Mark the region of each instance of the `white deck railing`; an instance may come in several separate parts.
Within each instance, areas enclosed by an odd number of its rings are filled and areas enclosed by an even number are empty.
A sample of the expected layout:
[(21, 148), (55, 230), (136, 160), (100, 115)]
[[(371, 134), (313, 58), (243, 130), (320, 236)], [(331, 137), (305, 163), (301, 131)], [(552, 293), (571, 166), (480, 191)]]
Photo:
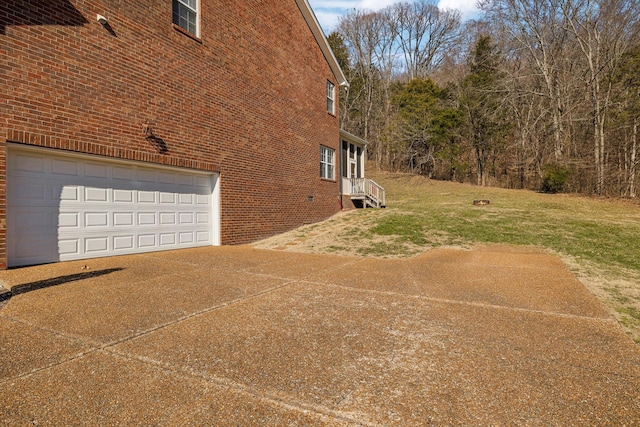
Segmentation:
[(377, 208), (386, 206), (386, 193), (384, 188), (372, 180), (365, 178), (351, 178), (347, 180), (349, 185), (348, 187), (349, 195), (353, 197), (364, 197), (367, 203), (372, 206)]

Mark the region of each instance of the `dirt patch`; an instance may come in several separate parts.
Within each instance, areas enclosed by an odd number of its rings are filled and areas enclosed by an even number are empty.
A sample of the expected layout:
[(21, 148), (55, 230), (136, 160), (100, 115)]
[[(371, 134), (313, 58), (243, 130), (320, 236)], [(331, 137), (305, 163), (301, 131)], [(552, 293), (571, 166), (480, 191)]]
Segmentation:
[[(385, 216), (390, 214), (391, 210), (377, 209), (346, 210), (322, 222), (303, 226), (294, 230), (256, 242), (252, 246), (257, 248), (293, 252), (317, 254), (330, 254), (344, 256), (353, 256), (383, 258), (404, 258), (414, 256), (433, 248), (431, 245), (420, 246), (411, 244), (407, 242), (398, 243), (393, 236), (382, 236), (371, 233), (371, 228)], [(385, 250), (375, 250), (383, 246)]]
[(261, 249), (269, 249), (281, 251), (322, 254), (331, 253), (342, 255), (355, 255), (354, 247), (345, 247), (344, 250), (337, 250), (340, 240), (337, 236), (342, 236), (345, 232), (345, 228), (354, 227), (366, 228), (355, 221), (356, 210), (339, 212), (329, 219), (322, 222), (303, 226), (288, 232), (274, 236), (261, 241), (255, 242), (252, 246)]

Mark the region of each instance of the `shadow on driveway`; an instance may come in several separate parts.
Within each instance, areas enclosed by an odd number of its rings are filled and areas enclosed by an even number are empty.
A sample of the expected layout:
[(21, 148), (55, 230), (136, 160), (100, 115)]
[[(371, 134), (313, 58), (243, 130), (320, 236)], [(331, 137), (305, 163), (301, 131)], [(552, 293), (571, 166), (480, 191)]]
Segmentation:
[(81, 273), (62, 276), (33, 282), (14, 286), (11, 289), (11, 294), (16, 295), (37, 290), (60, 285), (75, 281), (98, 277), (115, 272), (123, 270), (123, 268), (111, 268), (102, 270)]

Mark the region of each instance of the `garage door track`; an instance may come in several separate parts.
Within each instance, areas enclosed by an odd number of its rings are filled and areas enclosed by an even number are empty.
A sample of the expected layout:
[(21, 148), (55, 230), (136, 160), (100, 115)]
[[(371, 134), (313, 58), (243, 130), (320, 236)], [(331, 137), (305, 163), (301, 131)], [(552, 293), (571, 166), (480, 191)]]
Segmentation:
[(293, 426), (526, 425), (640, 425), (640, 350), (558, 258), (533, 250), (491, 246), (471, 250), (434, 250), (409, 260), (386, 260), (327, 256), (260, 250), (249, 247), (212, 247), (53, 264), (0, 272), (0, 279), (15, 295), (0, 309), (0, 425), (244, 425)]

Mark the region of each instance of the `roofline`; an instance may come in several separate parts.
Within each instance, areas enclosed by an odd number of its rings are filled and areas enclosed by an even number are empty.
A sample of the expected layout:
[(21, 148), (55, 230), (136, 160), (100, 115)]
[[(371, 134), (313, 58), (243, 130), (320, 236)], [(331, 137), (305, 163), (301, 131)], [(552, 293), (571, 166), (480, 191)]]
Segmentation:
[(318, 21), (312, 9), (307, 0), (295, 0), (307, 23), (314, 36), (326, 59), (340, 86), (350, 86), (330, 46)]
[(363, 146), (367, 146), (369, 143), (365, 140), (350, 133), (344, 130), (340, 130), (340, 133), (341, 139), (344, 139), (350, 142), (358, 144)]

